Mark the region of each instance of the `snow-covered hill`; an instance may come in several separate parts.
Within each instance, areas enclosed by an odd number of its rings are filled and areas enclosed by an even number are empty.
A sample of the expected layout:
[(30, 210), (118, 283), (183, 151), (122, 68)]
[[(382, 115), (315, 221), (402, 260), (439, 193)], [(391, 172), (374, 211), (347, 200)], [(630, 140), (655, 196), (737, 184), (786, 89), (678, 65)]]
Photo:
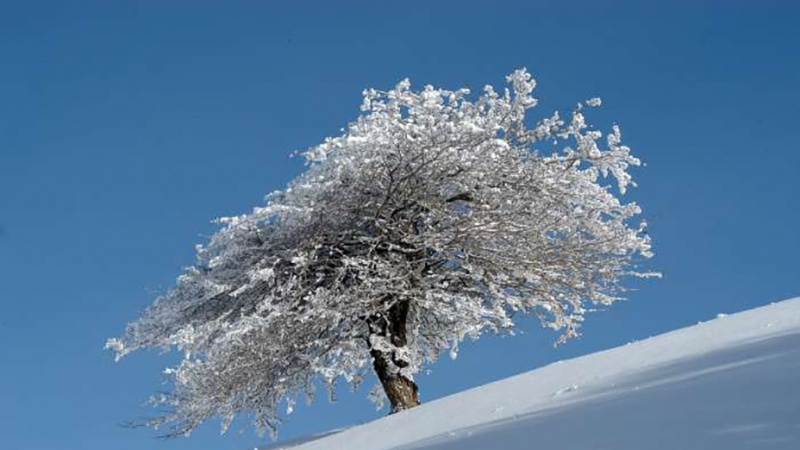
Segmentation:
[(425, 404), (421, 407), (317, 439), (288, 447), (294, 450), (378, 450), (382, 449), (471, 450), (530, 449), (564, 450), (723, 449), (800, 449), (800, 297), (742, 313), (727, 316), (625, 346), (552, 365)]

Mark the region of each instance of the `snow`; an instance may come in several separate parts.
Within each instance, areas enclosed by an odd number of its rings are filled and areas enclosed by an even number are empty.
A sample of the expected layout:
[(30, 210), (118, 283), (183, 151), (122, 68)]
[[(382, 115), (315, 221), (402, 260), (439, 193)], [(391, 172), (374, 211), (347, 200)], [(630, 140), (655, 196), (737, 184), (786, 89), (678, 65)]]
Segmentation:
[(800, 449), (800, 395), (796, 384), (800, 377), (800, 297), (737, 314), (721, 315), (710, 321), (614, 349), (558, 363), (422, 405), (417, 408), (290, 447), (276, 446), (296, 450), (336, 449), (359, 450), (490, 450), (539, 448), (551, 450), (592, 449), (689, 449)]

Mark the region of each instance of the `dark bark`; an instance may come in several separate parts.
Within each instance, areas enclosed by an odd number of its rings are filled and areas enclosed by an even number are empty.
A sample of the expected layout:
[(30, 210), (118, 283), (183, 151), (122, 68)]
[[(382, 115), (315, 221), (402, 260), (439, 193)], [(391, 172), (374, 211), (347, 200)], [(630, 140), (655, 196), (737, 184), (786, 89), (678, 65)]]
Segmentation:
[[(391, 413), (393, 413), (414, 407), (420, 404), (417, 385), (414, 381), (401, 375), (399, 370), (408, 366), (408, 362), (397, 355), (397, 351), (388, 351), (370, 347), (370, 353), (373, 359), (373, 366), (377, 376), (391, 404)], [(406, 299), (395, 303), (383, 314), (373, 316), (368, 319), (368, 323), (371, 335), (388, 339), (395, 348), (404, 348), (407, 344), (406, 326), (409, 308), (409, 303)]]

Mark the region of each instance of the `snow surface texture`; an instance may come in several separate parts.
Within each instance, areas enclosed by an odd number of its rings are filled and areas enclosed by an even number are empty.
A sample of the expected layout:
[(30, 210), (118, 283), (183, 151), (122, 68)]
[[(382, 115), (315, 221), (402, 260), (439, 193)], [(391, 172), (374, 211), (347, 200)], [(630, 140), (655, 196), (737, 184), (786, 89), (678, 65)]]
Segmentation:
[(266, 447), (299, 450), (408, 450), (593, 449), (670, 449), (695, 450), (706, 449), (800, 449), (800, 391), (796, 388), (800, 375), (800, 297), (734, 315), (720, 315), (714, 320), (603, 352), (558, 363), (445, 398), (373, 422), (296, 445), (283, 444)]

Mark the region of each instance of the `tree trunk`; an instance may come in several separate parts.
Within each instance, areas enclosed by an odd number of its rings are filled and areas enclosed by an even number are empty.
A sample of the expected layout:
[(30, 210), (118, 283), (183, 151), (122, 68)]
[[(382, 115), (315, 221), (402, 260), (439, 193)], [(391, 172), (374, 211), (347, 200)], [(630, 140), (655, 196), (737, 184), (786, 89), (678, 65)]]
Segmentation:
[[(414, 381), (402, 375), (400, 369), (408, 366), (409, 362), (402, 358), (396, 350), (387, 350), (373, 346), (371, 341), (370, 353), (373, 359), (373, 367), (391, 404), (391, 413), (393, 413), (414, 407), (420, 404), (417, 385)], [(388, 340), (397, 349), (402, 349), (407, 345), (406, 324), (409, 308), (409, 303), (406, 299), (396, 303), (384, 314), (373, 316), (368, 319), (371, 336)]]

